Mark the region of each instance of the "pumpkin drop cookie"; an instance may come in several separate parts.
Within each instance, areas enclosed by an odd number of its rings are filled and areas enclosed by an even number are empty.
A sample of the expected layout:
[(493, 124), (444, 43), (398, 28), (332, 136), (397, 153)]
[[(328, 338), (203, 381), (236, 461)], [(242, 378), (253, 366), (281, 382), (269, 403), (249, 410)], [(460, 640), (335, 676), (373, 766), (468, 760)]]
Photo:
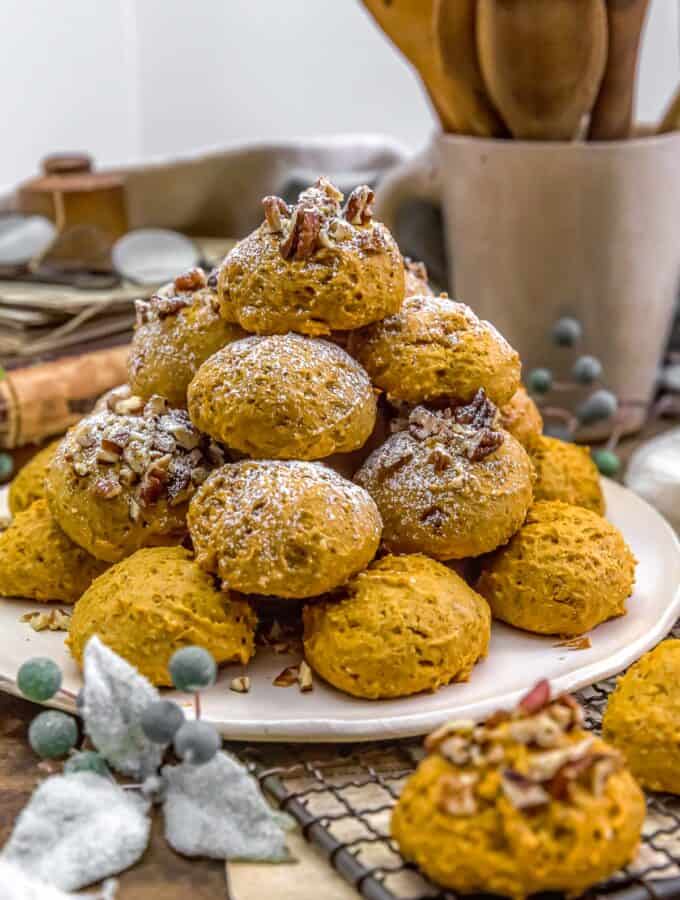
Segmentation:
[(537, 406), (524, 387), (520, 385), (510, 400), (500, 408), (501, 422), (502, 427), (511, 434), (526, 448), (532, 438), (542, 435), (543, 423), (541, 414)]
[(348, 694), (372, 699), (400, 697), (436, 689), (453, 681), (467, 681), (477, 660), (486, 655), (490, 634), (490, 615), (488, 604), (458, 576), (440, 563), (421, 555), (385, 556), (361, 572), (330, 597), (310, 604), (304, 610), (304, 647), (306, 660), (329, 683)]
[(45, 498), (45, 481), (50, 463), (61, 439), (56, 439), (41, 450), (19, 470), (9, 487), (8, 494), (8, 503), (11, 514), (14, 515), (29, 508), (36, 501)]
[(582, 506), (601, 515), (605, 512), (605, 504), (599, 473), (588, 448), (547, 436), (541, 435), (532, 437), (527, 445), (527, 451), (536, 471), (537, 478), (534, 487), (535, 500), (558, 500), (577, 506)]
[(313, 460), (358, 449), (366, 442), (374, 427), (376, 416), (376, 398), (367, 375), (356, 361), (335, 344), (290, 333), (285, 335), (251, 336), (230, 344), (215, 354), (200, 367), (189, 388), (189, 413), (197, 428), (245, 455), (256, 458)]
[(633, 774), (642, 785), (650, 790), (680, 794), (680, 746), (678, 727), (680, 720), (680, 640), (669, 638), (647, 653), (620, 678), (614, 691), (609, 698), (603, 720), (603, 736), (620, 750)]
[(372, 212), (373, 191), (365, 186), (357, 187), (342, 206), (343, 195), (323, 177), (301, 194), (297, 204), (291, 208), (279, 197), (266, 197), (263, 201), (265, 222), (231, 250), (220, 269), (218, 287), (222, 317), (252, 332), (268, 334), (294, 331), (311, 335), (327, 335), (333, 330), (350, 330), (378, 320), (398, 310), (404, 298), (405, 284), (403, 259), (394, 240), (384, 225), (374, 220)]
[(48, 508), (47, 502), (44, 498), (35, 502), (27, 509), (18, 512), (6, 530), (0, 533), (0, 595), (6, 597), (19, 597), (45, 602), (75, 603), (95, 578), (106, 569), (106, 564), (94, 558), (70, 539), (58, 526)]
[(295, 461), (242, 461), (222, 466), (202, 485), (190, 505), (188, 522), (199, 565), (219, 576), (227, 587), (248, 594), (272, 595), (284, 598), (302, 598), (316, 596), (339, 586), (365, 567), (374, 557), (380, 540), (381, 520), (374, 502), (365, 491), (321, 464)]
[(518, 355), (490, 323), (479, 319), (469, 307), (442, 296), (408, 296), (399, 311), (379, 322), (352, 333), (349, 337), (349, 351), (366, 369), (374, 384), (386, 391), (389, 399), (413, 404), (426, 403), (470, 402), (481, 386), (495, 404), (502, 405), (510, 401), (519, 386), (520, 360)]
[(113, 402), (114, 410), (101, 411), (83, 419), (67, 433), (54, 455), (47, 477), (47, 498), (54, 518), (69, 537), (98, 559), (115, 562), (142, 547), (179, 544), (186, 536), (186, 514), (189, 499), (214, 466), (224, 461), (222, 450), (195, 429), (185, 411), (170, 408), (164, 398), (155, 396), (145, 403), (140, 397), (132, 396)]
[(157, 686), (172, 686), (167, 663), (175, 651), (187, 646), (200, 646), (210, 652), (218, 664), (233, 662), (246, 664), (253, 655), (256, 617), (247, 601), (220, 590), (212, 577), (198, 566), (188, 551), (178, 546), (142, 549), (112, 567), (94, 582), (77, 603), (70, 624), (68, 644), (74, 658), (81, 666), (85, 648), (90, 638), (96, 635), (111, 649), (127, 660)]
[(632, 592), (635, 579), (635, 558), (618, 530), (606, 520), (590, 510), (556, 501), (540, 501), (530, 509), (525, 524), (509, 542), (486, 560), (476, 588), (489, 602), (494, 617), (522, 629), (539, 634), (581, 635), (607, 620), (625, 614), (627, 600)]
[(244, 332), (237, 326), (222, 319), (217, 310), (216, 284), (211, 288), (202, 269), (194, 269), (176, 278), (174, 282), (147, 301), (136, 301), (137, 319), (128, 362), (129, 378), (132, 392), (146, 399), (156, 394), (164, 396), (173, 407), (186, 407), (186, 394), (188, 386), (201, 364), (214, 353), (232, 341), (244, 336)]
[(482, 555), (506, 542), (522, 524), (532, 500), (532, 468), (526, 452), (513, 437), (499, 429), (497, 411), (481, 390), (470, 405), (436, 411), (419, 406), (406, 417), (392, 424), (400, 429), (370, 456), (355, 476), (355, 481), (367, 490), (376, 502), (383, 520), (383, 542), (388, 550), (398, 553), (424, 553), (439, 560), (459, 559)]
[(511, 714), (501, 710), (482, 725), (463, 721), (444, 726), (425, 740), (427, 755), (407, 782), (392, 815), (391, 832), (403, 856), (441, 886), (460, 893), (491, 893), (516, 898), (553, 891), (576, 897), (635, 858), (645, 817), (645, 798), (617, 750), (583, 729), (581, 708), (569, 695), (551, 699), (547, 682), (541, 682)]

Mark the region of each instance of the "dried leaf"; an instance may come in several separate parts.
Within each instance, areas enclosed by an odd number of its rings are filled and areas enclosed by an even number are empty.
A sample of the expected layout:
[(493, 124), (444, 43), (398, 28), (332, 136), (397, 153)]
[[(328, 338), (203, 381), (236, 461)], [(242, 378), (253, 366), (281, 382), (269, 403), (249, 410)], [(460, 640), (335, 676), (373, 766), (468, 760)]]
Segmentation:
[(17, 820), (12, 835), (2, 851), (3, 860), (14, 864), (27, 873), (61, 890), (77, 890), (123, 871), (133, 865), (142, 855), (147, 847), (150, 829), (148, 803), (135, 794), (125, 791), (110, 779), (88, 772), (81, 772), (66, 776), (60, 775), (49, 778), (38, 787)]
[(162, 760), (162, 748), (148, 740), (142, 732), (140, 721), (145, 706), (160, 699), (158, 691), (128, 663), (104, 645), (97, 637), (92, 637), (86, 646), (84, 660), (84, 679), (82, 715), (86, 732), (97, 749), (118, 772), (141, 779), (156, 772)]
[(205, 856), (216, 859), (280, 862), (288, 860), (284, 831), (293, 825), (288, 817), (273, 810), (264, 798), (257, 782), (236, 759), (220, 751), (210, 762), (200, 766), (182, 765), (164, 767), (162, 773), (167, 783), (164, 806), (166, 840), (176, 851), (188, 856)]

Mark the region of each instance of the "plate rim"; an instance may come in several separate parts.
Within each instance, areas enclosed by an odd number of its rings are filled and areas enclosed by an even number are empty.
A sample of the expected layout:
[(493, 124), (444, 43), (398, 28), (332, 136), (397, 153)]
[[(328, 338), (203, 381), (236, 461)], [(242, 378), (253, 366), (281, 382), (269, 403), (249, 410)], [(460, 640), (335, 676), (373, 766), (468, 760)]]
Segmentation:
[[(424, 735), (452, 717), (482, 719), (500, 707), (512, 707), (526, 692), (526, 688), (502, 691), (490, 698), (472, 703), (474, 713), (466, 713), (466, 706), (448, 712), (444, 709), (395, 715), (385, 714), (383, 704), (393, 701), (376, 700), (376, 717), (370, 720), (341, 717), (328, 720), (316, 718), (291, 720), (286, 718), (269, 719), (259, 724), (247, 719), (231, 718), (219, 721), (215, 718), (207, 718), (220, 732), (227, 741), (266, 743), (353, 743), (410, 738)], [(652, 627), (605, 659), (592, 662), (549, 680), (554, 691), (576, 691), (619, 673), (664, 639), (680, 616), (680, 580), (665, 610)], [(656, 519), (669, 538), (677, 559), (680, 564), (680, 539), (665, 517), (643, 498), (626, 487), (603, 477), (606, 494), (625, 494), (627, 502), (637, 504)], [(77, 714), (75, 702), (62, 695), (42, 705)], [(0, 690), (18, 697), (22, 697), (15, 680), (0, 674)], [(4, 498), (7, 488), (1, 488), (0, 503)]]

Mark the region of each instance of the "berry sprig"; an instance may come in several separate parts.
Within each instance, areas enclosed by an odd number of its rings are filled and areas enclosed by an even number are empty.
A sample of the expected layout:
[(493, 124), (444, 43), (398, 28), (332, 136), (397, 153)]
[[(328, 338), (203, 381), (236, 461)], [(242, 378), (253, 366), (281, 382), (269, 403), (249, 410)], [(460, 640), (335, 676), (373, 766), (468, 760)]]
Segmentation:
[[(616, 418), (625, 404), (620, 404), (616, 395), (602, 384), (604, 373), (601, 361), (592, 355), (583, 354), (577, 357), (571, 368), (571, 379), (566, 381), (556, 381), (550, 368), (538, 367), (529, 372), (527, 383), (528, 389), (540, 405), (544, 417), (549, 420), (545, 427), (545, 433), (565, 441), (573, 441), (579, 428), (592, 425)], [(556, 321), (551, 330), (551, 340), (559, 348), (574, 348), (583, 338), (583, 328), (580, 322), (572, 317), (563, 317)], [(615, 476), (620, 468), (620, 459), (614, 451), (620, 435), (618, 429), (614, 427), (610, 439), (605, 448), (592, 452), (593, 459), (602, 475)], [(570, 392), (583, 387), (594, 387), (593, 391), (578, 405), (574, 413), (561, 406), (541, 402), (550, 392)]]
[[(144, 709), (141, 719), (141, 728), (148, 741), (165, 747), (172, 744), (177, 756), (185, 762), (194, 765), (205, 764), (215, 757), (222, 745), (221, 736), (212, 725), (201, 720), (200, 692), (216, 683), (217, 665), (211, 654), (201, 647), (191, 646), (177, 651), (171, 659), (168, 667), (175, 689), (194, 694), (194, 720), (187, 722), (183, 709), (172, 700), (161, 700), (151, 703)], [(79, 740), (79, 730), (75, 717), (57, 710), (48, 710), (36, 716), (29, 728), (29, 744), (38, 756), (47, 759), (69, 758), (64, 765), (64, 774), (82, 771), (89, 771), (108, 776), (110, 772), (104, 756), (94, 751), (74, 752)], [(53, 660), (46, 658), (35, 658), (23, 663), (17, 675), (17, 686), (25, 698), (38, 703), (44, 703), (54, 698), (58, 693), (71, 694), (62, 690), (62, 671)]]

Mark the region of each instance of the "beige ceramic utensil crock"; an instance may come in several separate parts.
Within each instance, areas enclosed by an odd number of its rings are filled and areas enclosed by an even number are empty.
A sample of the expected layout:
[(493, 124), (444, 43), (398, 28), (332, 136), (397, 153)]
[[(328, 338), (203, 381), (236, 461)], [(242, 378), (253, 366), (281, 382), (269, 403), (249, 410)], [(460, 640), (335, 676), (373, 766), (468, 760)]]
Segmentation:
[(608, 32), (607, 64), (597, 100), (592, 112), (589, 133), (590, 140), (611, 140), (627, 138), (631, 135), (636, 77), (641, 36), (650, 0), (607, 0)]
[[(495, 324), (522, 356), (524, 373), (538, 366), (551, 366), (559, 377), (567, 374), (577, 353), (592, 353), (603, 361), (607, 384), (624, 400), (645, 402), (653, 395), (659, 365), (674, 314), (680, 278), (680, 133), (605, 143), (500, 141), (449, 135), (439, 135), (431, 149), (388, 174), (378, 190), (377, 215), (398, 233), (399, 209), (416, 196), (442, 205), (452, 294)], [(549, 335), (555, 320), (564, 315), (573, 315), (583, 322), (584, 340), (574, 352), (553, 348)], [(640, 409), (629, 420), (631, 429), (639, 425), (643, 415)], [(578, 397), (560, 395), (560, 400), (577, 403)]]
[(604, 0), (478, 0), (477, 40), (481, 70), (491, 99), (512, 133), (517, 139), (536, 140), (570, 140), (577, 135), (585, 115), (589, 113), (595, 101), (605, 67), (607, 48), (607, 20)]
[(490, 137), (503, 135), (506, 131), (502, 121), (491, 103), (486, 90), (479, 65), (476, 42), (476, 28), (477, 0), (434, 0), (434, 26), (436, 50), (440, 55), (443, 68), (449, 79), (449, 88), (453, 93), (452, 100), (467, 126), (465, 133)]

